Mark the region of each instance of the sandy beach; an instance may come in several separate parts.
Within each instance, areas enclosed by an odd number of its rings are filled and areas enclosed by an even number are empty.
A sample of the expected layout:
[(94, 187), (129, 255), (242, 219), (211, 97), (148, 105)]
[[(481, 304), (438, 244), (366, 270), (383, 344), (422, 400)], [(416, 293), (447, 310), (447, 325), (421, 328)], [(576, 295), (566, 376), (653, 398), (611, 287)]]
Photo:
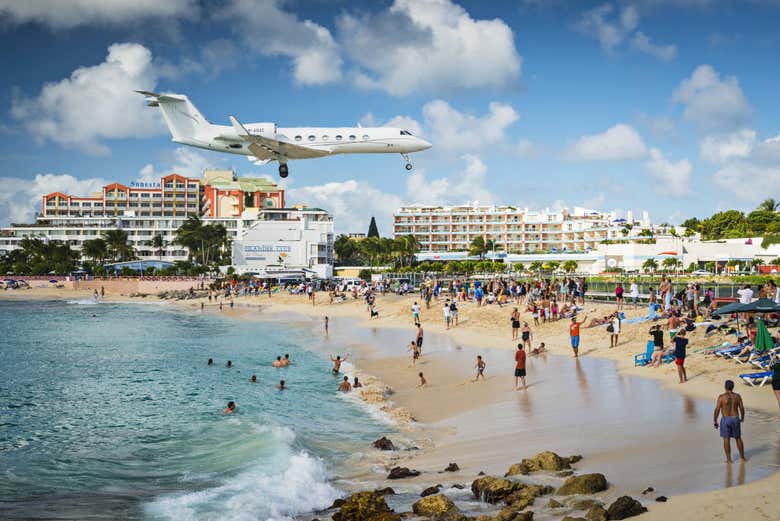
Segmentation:
[[(651, 322), (622, 325), (619, 346), (611, 350), (605, 327), (582, 328), (581, 362), (570, 360), (567, 319), (534, 327), (530, 314), (521, 310), (521, 319), (531, 323), (534, 347), (544, 341), (551, 355), (529, 359), (529, 389), (525, 393), (512, 391), (512, 359), (516, 342), (512, 342), (509, 318), (513, 306), (460, 304), (460, 325), (447, 331), (435, 300), (428, 311), (423, 305), (421, 316), (426, 335), (422, 360), (410, 368), (411, 357), (403, 350), (415, 334), (410, 309), (417, 296), (383, 296), (378, 298), (379, 317), (369, 321), (365, 305), (360, 299), (329, 305), (326, 294), (320, 293), (314, 307), (302, 296), (280, 295), (236, 298), (232, 310), (226, 303), (221, 313), (269, 319), (306, 317), (313, 328), (321, 328), (325, 316), (329, 316), (333, 348), (350, 352), (357, 371), (364, 380), (374, 378), (393, 391), (388, 404), (380, 393), (365, 392), (364, 399), (386, 410), (402, 427), (412, 417), (415, 421), (408, 435), (424, 449), (385, 456), (387, 461), (422, 470), (423, 476), (405, 481), (401, 487), (424, 483), (469, 483), (479, 471), (497, 474), (529, 454), (518, 454), (511, 446), (520, 426), (508, 420), (507, 410), (539, 416), (547, 406), (566, 407), (567, 396), (576, 395), (598, 411), (601, 385), (619, 385), (626, 379), (653, 379), (667, 392), (689, 398), (698, 429), (711, 428), (712, 407), (705, 411), (704, 402), (713, 404), (726, 378), (734, 379), (749, 411), (760, 416), (765, 428), (777, 432), (779, 407), (770, 387), (751, 388), (738, 381), (737, 374), (753, 371), (734, 362), (720, 360), (696, 351), (735, 338), (716, 335), (705, 339), (703, 330), (691, 333), (687, 366), (689, 382), (679, 385), (674, 364), (654, 368), (633, 366), (633, 355), (644, 351)], [(780, 472), (742, 485), (744, 470), (735, 462), (732, 477), (725, 463), (713, 464), (712, 471), (717, 477), (701, 478), (707, 492), (676, 495), (669, 480), (668, 503), (648, 503), (643, 519), (714, 519), (728, 516), (743, 519), (776, 519), (774, 498), (780, 484)], [(683, 456), (689, 441), (691, 457), (696, 454), (699, 437), (678, 430), (668, 433), (650, 431), (661, 446), (644, 443), (645, 459), (634, 460), (634, 439), (609, 449), (598, 445), (598, 427), (585, 425), (529, 439), (543, 449), (586, 456), (578, 470), (603, 471), (620, 490), (635, 497), (653, 476), (662, 477), (663, 469), (649, 469), (641, 479), (631, 479), (631, 470), (620, 462), (650, 465), (654, 452), (670, 444)], [(4, 291), (0, 299), (91, 299), (92, 289), (34, 288), (30, 290)], [(133, 298), (106, 285), (106, 301), (161, 302), (156, 296)], [(219, 313), (218, 306), (203, 299), (170, 302), (199, 313), (203, 301), (206, 313)], [(488, 364), (485, 381), (472, 382), (474, 357), (483, 352)], [(588, 303), (583, 314), (593, 318), (613, 312), (614, 305)], [(431, 477), (450, 462), (457, 462), (462, 470), (456, 475)], [(361, 467), (349, 479), (372, 479), (382, 483), (382, 476)], [(416, 388), (418, 371), (424, 371), (429, 384), (425, 389)], [(720, 450), (720, 440), (712, 430), (709, 449)], [(625, 309), (627, 319), (642, 316), (646, 310)], [(678, 479), (696, 481), (698, 477), (684, 475)], [(752, 439), (746, 436), (749, 460)], [(701, 489), (696, 486), (683, 486), (684, 491)], [(537, 432), (553, 426), (542, 423)], [(531, 425), (525, 436), (535, 436)], [(641, 424), (631, 427), (640, 433)], [(357, 326), (361, 333), (350, 333)], [(751, 460), (746, 465), (751, 475)]]

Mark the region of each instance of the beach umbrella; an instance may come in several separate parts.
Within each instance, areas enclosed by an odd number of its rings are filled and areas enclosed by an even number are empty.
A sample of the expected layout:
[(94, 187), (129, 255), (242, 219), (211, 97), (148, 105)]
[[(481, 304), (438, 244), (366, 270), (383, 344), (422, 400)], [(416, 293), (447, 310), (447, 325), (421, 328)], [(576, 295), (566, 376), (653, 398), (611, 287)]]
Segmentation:
[(754, 348), (756, 353), (761, 353), (774, 347), (774, 343), (770, 334), (763, 320), (759, 319), (757, 320), (755, 346)]
[(746, 305), (739, 302), (733, 302), (721, 307), (717, 309), (717, 313), (722, 315), (741, 312), (741, 308)]
[(765, 313), (780, 312), (780, 304), (775, 303), (772, 299), (762, 298), (745, 305), (738, 312), (753, 313)]

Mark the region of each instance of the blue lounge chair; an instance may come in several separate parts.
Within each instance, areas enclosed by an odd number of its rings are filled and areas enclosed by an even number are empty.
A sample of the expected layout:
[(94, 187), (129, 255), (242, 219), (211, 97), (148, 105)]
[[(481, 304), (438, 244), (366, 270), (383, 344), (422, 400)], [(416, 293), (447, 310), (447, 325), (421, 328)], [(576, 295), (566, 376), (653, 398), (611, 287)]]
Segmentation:
[(646, 348), (646, 352), (635, 355), (634, 360), (635, 366), (644, 366), (650, 363), (652, 359), (652, 355), (654, 350), (654, 342), (651, 340), (647, 342)]
[(737, 344), (730, 347), (718, 350), (714, 352), (715, 356), (725, 357), (727, 358), (732, 357), (741, 351), (748, 343), (742, 344)]
[(756, 387), (760, 387), (764, 385), (768, 380), (772, 378), (773, 372), (771, 371), (766, 371), (764, 372), (747, 374), (743, 374), (739, 375), (740, 379), (747, 384)]

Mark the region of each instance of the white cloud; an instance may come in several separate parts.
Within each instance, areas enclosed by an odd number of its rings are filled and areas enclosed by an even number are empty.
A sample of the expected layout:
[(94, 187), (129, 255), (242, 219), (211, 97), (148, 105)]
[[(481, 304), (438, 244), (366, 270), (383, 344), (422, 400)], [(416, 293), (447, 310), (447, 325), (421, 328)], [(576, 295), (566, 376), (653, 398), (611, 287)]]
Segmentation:
[(665, 45), (653, 43), (652, 39), (640, 31), (637, 31), (632, 40), (632, 45), (635, 49), (655, 57), (663, 61), (670, 61), (676, 57), (677, 53), (677, 47), (671, 44)]
[(614, 53), (624, 42), (629, 41), (633, 49), (655, 57), (664, 61), (670, 61), (677, 55), (677, 46), (658, 44), (653, 42), (651, 38), (641, 31), (637, 30), (640, 16), (636, 6), (631, 4), (624, 4), (618, 13), (613, 4), (606, 3), (583, 13), (582, 17), (576, 25), (576, 29), (583, 34), (599, 41), (600, 45), (605, 52)]
[(300, 20), (295, 14), (281, 9), (282, 0), (231, 0), (216, 12), (216, 18), (227, 20), (236, 28), (248, 48), (263, 55), (270, 56), (283, 56), (293, 59), (293, 76), (296, 82), (303, 85), (318, 85), (335, 82), (341, 79), (341, 68), (342, 62), (337, 45), (328, 29), (310, 20)]
[(743, 129), (726, 135), (714, 136), (709, 136), (703, 139), (700, 144), (700, 156), (703, 160), (715, 163), (724, 163), (732, 159), (748, 157), (752, 151), (756, 144), (756, 134), (755, 130), (749, 129)]
[(0, 178), (0, 185), (3, 189), (0, 193), (0, 225), (6, 225), (10, 223), (30, 223), (34, 221), (35, 215), (41, 209), (41, 196), (58, 191), (71, 195), (88, 196), (94, 192), (99, 192), (107, 182), (101, 178), (78, 179), (68, 174), (38, 174), (32, 179), (25, 179), (9, 177)]
[(757, 203), (766, 198), (769, 192), (780, 184), (780, 135), (756, 143), (747, 155), (739, 156), (731, 155), (728, 160), (713, 176), (715, 183), (733, 194), (736, 198), (748, 202)]
[(366, 126), (391, 126), (408, 129), (414, 134), (429, 137), (434, 146), (433, 151), (438, 154), (451, 156), (455, 152), (459, 156), (464, 153), (482, 151), (487, 146), (498, 147), (519, 153), (530, 154), (533, 145), (526, 139), (513, 144), (508, 141), (507, 131), (520, 117), (514, 108), (506, 104), (495, 102), (489, 104), (487, 113), (476, 115), (460, 111), (445, 101), (438, 99), (425, 104), (422, 109), (423, 121), (422, 123), (408, 116), (398, 115), (385, 122), (379, 122), (373, 113), (368, 113), (360, 119), (360, 124)]
[(737, 79), (733, 75), (722, 79), (717, 71), (711, 65), (700, 65), (695, 69), (690, 78), (683, 80), (673, 93), (673, 101), (684, 105), (684, 117), (695, 124), (702, 130), (728, 131), (743, 127), (750, 121), (752, 109), (745, 97)]
[(64, 29), (93, 24), (123, 24), (146, 19), (183, 18), (195, 18), (198, 14), (199, 8), (196, 0), (134, 0), (130, 1), (118, 0), (36, 0), (32, 1), (0, 0), (0, 19), (18, 25), (29, 23), (39, 23), (54, 29)]
[(156, 135), (166, 132), (159, 111), (145, 108), (142, 97), (132, 91), (140, 89), (153, 89), (159, 76), (150, 51), (142, 45), (131, 43), (118, 43), (110, 46), (105, 61), (97, 65), (77, 68), (69, 77), (56, 82), (46, 84), (36, 97), (17, 96), (13, 99), (11, 113), (13, 117), (24, 129), (41, 142), (52, 141), (64, 146), (78, 148), (90, 154), (103, 155), (110, 153), (109, 148), (101, 141), (107, 139), (138, 138)]
[(565, 152), (564, 158), (574, 161), (614, 161), (644, 158), (647, 154), (647, 148), (638, 132), (629, 125), (620, 123), (610, 128), (603, 133), (583, 136)]
[(654, 136), (667, 138), (675, 136), (676, 128), (675, 121), (671, 118), (667, 116), (652, 117), (644, 113), (639, 113), (637, 118), (639, 123), (651, 132)]
[(401, 206), (402, 200), (400, 196), (377, 189), (365, 182), (352, 179), (344, 182), (334, 182), (297, 188), (288, 188), (286, 196), (288, 200), (315, 207), (325, 208), (333, 215), (336, 228), (338, 233), (355, 232), (365, 232), (368, 228), (371, 216), (376, 217), (380, 233), (384, 236), (391, 235), (392, 214)]
[(444, 178), (428, 179), (424, 171), (418, 171), (410, 175), (407, 180), (407, 199), (413, 203), (434, 204), (462, 204), (468, 201), (477, 201), (481, 204), (492, 204), (497, 202), (497, 197), (487, 189), (487, 167), (477, 155), (465, 154), (461, 158), (465, 163), (464, 168), (456, 174)]
[(692, 172), (692, 164), (687, 160), (682, 160), (677, 162), (673, 162), (666, 159), (660, 150), (654, 148), (650, 150), (650, 158), (645, 164), (647, 171), (659, 182), (656, 186), (656, 190), (659, 194), (679, 197), (687, 195), (690, 190), (690, 184)]
[(419, 91), (431, 92), (446, 89), (496, 87), (504, 86), (521, 74), (522, 59), (516, 50), (512, 29), (501, 19), (475, 20), (465, 9), (449, 0), (396, 0), (388, 9), (377, 14), (363, 16), (345, 13), (337, 19), (338, 37), (344, 52), (349, 55), (358, 67), (354, 74), (355, 82), (361, 87), (385, 90), (394, 95), (404, 95)]

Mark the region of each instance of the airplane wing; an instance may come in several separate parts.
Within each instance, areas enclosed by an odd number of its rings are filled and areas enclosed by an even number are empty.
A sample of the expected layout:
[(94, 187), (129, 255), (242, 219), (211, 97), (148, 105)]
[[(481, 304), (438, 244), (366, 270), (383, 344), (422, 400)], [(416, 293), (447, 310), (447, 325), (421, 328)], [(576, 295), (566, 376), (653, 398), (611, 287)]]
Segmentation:
[(233, 115), (229, 117), (236, 134), (244, 140), (251, 143), (248, 147), (254, 156), (261, 160), (272, 160), (281, 157), (285, 157), (289, 159), (305, 159), (321, 157), (330, 155), (330, 149), (316, 148), (303, 145), (289, 141), (285, 136), (277, 134), (274, 138), (250, 133)]

